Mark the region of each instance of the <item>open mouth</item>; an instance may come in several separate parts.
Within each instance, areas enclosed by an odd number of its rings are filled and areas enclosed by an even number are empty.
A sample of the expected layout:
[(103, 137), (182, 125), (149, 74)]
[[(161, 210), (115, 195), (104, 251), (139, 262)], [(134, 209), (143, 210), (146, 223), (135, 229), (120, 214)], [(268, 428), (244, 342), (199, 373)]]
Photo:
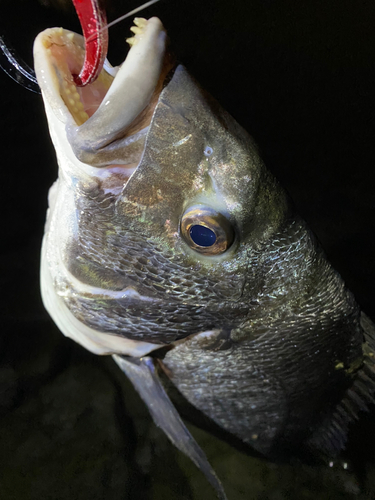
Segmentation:
[(84, 46), (82, 46), (82, 38), (78, 35), (72, 32), (67, 31), (62, 28), (53, 28), (45, 31), (42, 35), (42, 44), (45, 48), (46, 54), (55, 70), (58, 81), (58, 90), (60, 95), (76, 124), (79, 126), (86, 122), (95, 112), (99, 107), (110, 87), (113, 81), (113, 77), (106, 71), (102, 70), (97, 80), (87, 87), (77, 87), (73, 81), (73, 76), (79, 73), (84, 61)]
[(143, 152), (146, 133), (166, 77), (173, 66), (172, 59), (166, 51), (167, 37), (162, 24), (156, 17), (149, 20), (135, 18), (135, 26), (131, 30), (136, 34), (128, 40), (131, 47), (123, 64), (118, 68), (112, 68), (109, 64), (105, 65), (96, 81), (84, 87), (76, 87), (73, 76), (79, 73), (83, 65), (85, 52), (83, 37), (72, 32), (58, 28), (47, 29), (36, 38), (34, 49), (36, 74), (45, 99), (59, 120), (64, 123), (66, 135), (76, 157), (82, 162), (92, 166), (99, 167), (110, 165), (121, 165), (134, 166), (138, 164)]

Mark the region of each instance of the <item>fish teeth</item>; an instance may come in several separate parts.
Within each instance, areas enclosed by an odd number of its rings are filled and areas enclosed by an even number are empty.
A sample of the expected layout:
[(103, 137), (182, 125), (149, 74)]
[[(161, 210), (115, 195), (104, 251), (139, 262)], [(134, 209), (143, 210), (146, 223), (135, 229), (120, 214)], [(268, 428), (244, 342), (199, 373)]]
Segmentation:
[(85, 53), (83, 47), (82, 38), (71, 32), (66, 31), (61, 28), (53, 28), (45, 31), (41, 39), (41, 44), (44, 49), (43, 52), (44, 57), (46, 56), (57, 77), (58, 87), (58, 91), (67, 108), (78, 126), (82, 125), (90, 117), (86, 110), (90, 109), (91, 115), (99, 105), (102, 98), (111, 86), (113, 79), (106, 71), (102, 71), (95, 82), (88, 88), (83, 90), (76, 87), (73, 80), (72, 72), (78, 73), (84, 62)]
[(129, 37), (131, 38), (127, 38), (126, 41), (130, 46), (133, 46), (135, 43), (135, 37)]
[(131, 31), (137, 35), (138, 34), (142, 34), (143, 32), (145, 30), (136, 26), (134, 26), (130, 28), (130, 32)]
[[(79, 93), (75, 85), (72, 80), (69, 72), (64, 78), (60, 87), (60, 93), (65, 103), (78, 125), (81, 124), (88, 119), (87, 113), (82, 114), (84, 107)], [(65, 70), (68, 71), (68, 69)]]
[(88, 114), (82, 110), (84, 110), (84, 106), (82, 102), (79, 94), (74, 84), (64, 79), (63, 85), (61, 85), (60, 90), (61, 96), (65, 103), (78, 125), (83, 124), (88, 118)]
[(133, 22), (134, 22), (135, 25), (141, 28), (145, 28), (147, 24), (147, 20), (144, 18), (140, 18), (136, 17)]
[(79, 114), (80, 119), (81, 118), (83, 124), (89, 117), (89, 116), (85, 111), (81, 111)]
[(133, 37), (131, 37), (125, 40), (131, 46), (133, 46), (137, 44), (140, 38), (144, 33), (148, 22), (145, 18), (135, 18), (133, 22), (134, 22), (135, 26), (133, 26), (129, 29), (136, 35)]

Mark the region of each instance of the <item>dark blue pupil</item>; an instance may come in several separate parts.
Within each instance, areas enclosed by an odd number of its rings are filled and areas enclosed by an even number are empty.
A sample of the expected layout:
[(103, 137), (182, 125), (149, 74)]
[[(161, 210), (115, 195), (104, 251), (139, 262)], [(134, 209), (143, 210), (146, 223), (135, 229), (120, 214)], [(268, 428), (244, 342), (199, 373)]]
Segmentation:
[(190, 236), (193, 242), (197, 245), (203, 247), (208, 247), (214, 244), (216, 240), (216, 236), (214, 232), (210, 229), (204, 226), (200, 225), (195, 225), (190, 228)]

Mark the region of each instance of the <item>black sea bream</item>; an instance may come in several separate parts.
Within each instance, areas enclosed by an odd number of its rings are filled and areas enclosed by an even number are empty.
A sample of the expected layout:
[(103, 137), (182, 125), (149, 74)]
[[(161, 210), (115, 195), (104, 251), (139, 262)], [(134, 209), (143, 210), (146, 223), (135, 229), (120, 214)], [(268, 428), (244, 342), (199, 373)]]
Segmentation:
[(96, 354), (112, 354), (137, 388), (157, 422), (179, 448), (184, 450), (210, 477), (212, 473), (189, 435), (181, 445), (178, 432), (184, 427), (177, 414), (171, 414), (171, 429), (167, 429), (164, 410), (172, 408), (158, 377), (167, 378), (187, 401), (217, 425), (271, 459), (299, 456), (335, 456), (345, 445), (348, 425), (371, 400), (375, 389), (374, 329), (335, 270), (328, 263), (316, 239), (294, 209), (284, 191), (264, 165), (253, 140), (244, 129), (209, 96), (169, 52), (166, 33), (159, 19), (136, 19), (137, 31), (127, 58), (120, 68), (105, 67), (97, 81), (82, 90), (75, 86), (71, 75), (81, 68), (84, 56), (83, 37), (61, 29), (46, 30), (37, 37), (34, 48), (36, 73), (42, 91), (50, 131), (59, 164), (59, 177), (51, 189), (42, 256), (41, 284), (44, 304), (61, 331)]

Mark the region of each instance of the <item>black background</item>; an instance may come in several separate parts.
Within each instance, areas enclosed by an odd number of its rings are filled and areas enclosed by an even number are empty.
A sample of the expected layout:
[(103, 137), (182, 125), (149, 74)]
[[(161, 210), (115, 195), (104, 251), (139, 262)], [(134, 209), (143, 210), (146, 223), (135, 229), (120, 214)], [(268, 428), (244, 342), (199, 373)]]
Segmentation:
[[(203, 86), (256, 138), (267, 166), (288, 190), (298, 209), (318, 237), (329, 258), (368, 315), (375, 319), (374, 213), (375, 153), (375, 2), (366, 1), (302, 1), (293, 0), (171, 1), (163, 0), (140, 15), (161, 17), (178, 57)], [(47, 193), (56, 176), (56, 162), (48, 134), (41, 97), (26, 91), (0, 72), (1, 182), (1, 278), (0, 395), (0, 498), (5, 499), (60, 499), (214, 498), (214, 494), (191, 464), (175, 452), (150, 422), (141, 402), (110, 360), (95, 357), (62, 336), (44, 311), (39, 294), (39, 252), (45, 217)], [(347, 455), (350, 473), (340, 467), (316, 469), (270, 465), (240, 454), (200, 431), (194, 431), (224, 483), (230, 499), (375, 498), (374, 461), (374, 411), (352, 428)], [(57, 25), (80, 32), (73, 8), (63, 2), (27, 0), (2, 1), (0, 5), (1, 31), (9, 36), (18, 52), (32, 65), (32, 42), (39, 31)], [(123, 61), (131, 20), (111, 28), (109, 58), (114, 65)], [(133, 1), (107, 1), (108, 21), (139, 5)]]

